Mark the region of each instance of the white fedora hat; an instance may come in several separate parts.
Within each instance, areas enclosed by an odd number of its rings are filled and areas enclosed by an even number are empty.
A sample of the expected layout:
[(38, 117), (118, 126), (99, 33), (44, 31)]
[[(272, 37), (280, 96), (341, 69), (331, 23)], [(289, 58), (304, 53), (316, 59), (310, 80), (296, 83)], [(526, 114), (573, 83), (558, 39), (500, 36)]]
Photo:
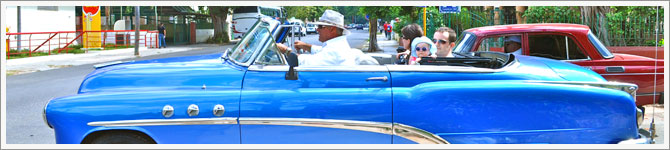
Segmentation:
[(313, 23), (313, 24), (318, 25), (322, 25), (333, 26), (338, 28), (343, 29), (343, 34), (346, 35), (350, 33), (344, 26), (344, 16), (338, 12), (331, 10), (326, 10), (323, 14), (319, 19), (319, 21)]

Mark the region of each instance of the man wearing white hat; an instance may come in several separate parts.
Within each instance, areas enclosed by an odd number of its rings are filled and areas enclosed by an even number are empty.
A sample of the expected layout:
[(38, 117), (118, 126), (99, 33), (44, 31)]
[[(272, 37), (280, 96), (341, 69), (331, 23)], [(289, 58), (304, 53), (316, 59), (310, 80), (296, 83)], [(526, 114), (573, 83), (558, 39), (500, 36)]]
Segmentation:
[(522, 49), (521, 41), (520, 36), (506, 36), (504, 40), (504, 51), (507, 53), (511, 53), (515, 55), (522, 55), (523, 50)]
[[(346, 35), (350, 33), (344, 26), (344, 16), (336, 11), (330, 10), (326, 10), (316, 23), (312, 23), (318, 26), (317, 31), (319, 34), (319, 41), (323, 42), (322, 46), (318, 46), (305, 43), (301, 41), (296, 41), (293, 46), (297, 49), (302, 49), (305, 53), (298, 55), (299, 65), (316, 65), (320, 66), (337, 65), (355, 65), (357, 64), (356, 60), (357, 56), (360, 52), (356, 53), (347, 42)], [(284, 53), (290, 50), (290, 48), (278, 42), (277, 46), (280, 51)]]

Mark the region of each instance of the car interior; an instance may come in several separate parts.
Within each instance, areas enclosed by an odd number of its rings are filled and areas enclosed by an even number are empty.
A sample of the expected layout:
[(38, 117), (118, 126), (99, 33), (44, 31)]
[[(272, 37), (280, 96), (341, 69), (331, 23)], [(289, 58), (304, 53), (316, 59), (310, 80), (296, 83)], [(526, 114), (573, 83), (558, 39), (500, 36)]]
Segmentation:
[[(506, 53), (496, 52), (474, 52), (469, 55), (465, 55), (461, 57), (439, 57), (435, 58), (431, 57), (423, 57), (419, 63), (422, 65), (451, 66), (462, 66), (483, 68), (498, 69), (510, 63), (514, 56)], [(379, 65), (395, 65), (396, 59), (396, 54), (378, 54), (373, 53), (369, 54), (366, 54), (376, 59)]]

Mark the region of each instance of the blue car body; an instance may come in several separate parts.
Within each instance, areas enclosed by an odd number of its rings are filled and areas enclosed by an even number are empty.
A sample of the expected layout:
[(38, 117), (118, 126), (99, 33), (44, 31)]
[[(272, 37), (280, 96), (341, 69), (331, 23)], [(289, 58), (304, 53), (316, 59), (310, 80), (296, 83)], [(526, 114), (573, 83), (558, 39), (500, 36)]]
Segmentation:
[[(220, 54), (159, 59), (131, 62), (101, 66), (87, 76), (82, 83), (77, 95), (52, 99), (45, 107), (44, 115), (46, 123), (55, 130), (57, 143), (68, 144), (85, 143), (112, 132), (123, 132), (141, 135), (156, 143), (181, 144), (206, 143), (238, 144), (333, 143), (399, 144), (414, 143), (618, 143), (623, 141), (645, 139), (638, 134), (639, 113), (635, 105), (634, 97), (636, 85), (606, 82), (599, 74), (575, 65), (543, 58), (509, 55), (504, 66), (497, 68), (421, 65), (297, 66), (298, 80), (286, 79), (289, 68), (283, 55), (273, 50), (279, 24), (276, 20), (261, 19), (233, 49)], [(215, 112), (218, 105), (225, 109), (221, 115)], [(192, 105), (199, 107), (194, 116)]]

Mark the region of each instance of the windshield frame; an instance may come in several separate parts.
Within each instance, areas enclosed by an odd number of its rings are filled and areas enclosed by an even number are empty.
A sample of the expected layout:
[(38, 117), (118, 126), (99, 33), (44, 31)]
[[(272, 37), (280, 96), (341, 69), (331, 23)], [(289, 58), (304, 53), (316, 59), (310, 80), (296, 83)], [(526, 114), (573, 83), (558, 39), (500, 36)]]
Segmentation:
[(453, 53), (467, 54), (468, 53), (472, 51), (473, 46), (477, 39), (477, 36), (472, 33), (468, 32), (462, 32), (464, 33), (457, 41), (457, 43), (452, 52)]
[[(235, 46), (229, 51), (223, 52), (228, 54), (222, 54), (222, 57), (226, 57), (224, 58), (238, 65), (247, 67), (251, 65), (259, 54), (265, 48), (268, 41), (273, 35), (273, 26), (275, 26), (279, 23), (270, 22), (266, 19), (272, 19), (270, 18), (259, 18), (258, 20), (246, 34), (243, 37), (239, 42), (237, 42)], [(268, 35), (256, 40), (262, 40), (258, 43), (261, 44), (257, 46), (250, 55), (248, 59), (245, 61), (238, 60), (233, 58), (233, 54), (240, 49), (243, 43), (246, 44), (254, 36), (250, 36), (260, 31), (262, 29), (267, 30)]]
[(590, 42), (598, 52), (604, 59), (609, 59), (614, 58), (614, 54), (612, 54), (598, 38), (590, 31), (587, 34), (588, 38)]

